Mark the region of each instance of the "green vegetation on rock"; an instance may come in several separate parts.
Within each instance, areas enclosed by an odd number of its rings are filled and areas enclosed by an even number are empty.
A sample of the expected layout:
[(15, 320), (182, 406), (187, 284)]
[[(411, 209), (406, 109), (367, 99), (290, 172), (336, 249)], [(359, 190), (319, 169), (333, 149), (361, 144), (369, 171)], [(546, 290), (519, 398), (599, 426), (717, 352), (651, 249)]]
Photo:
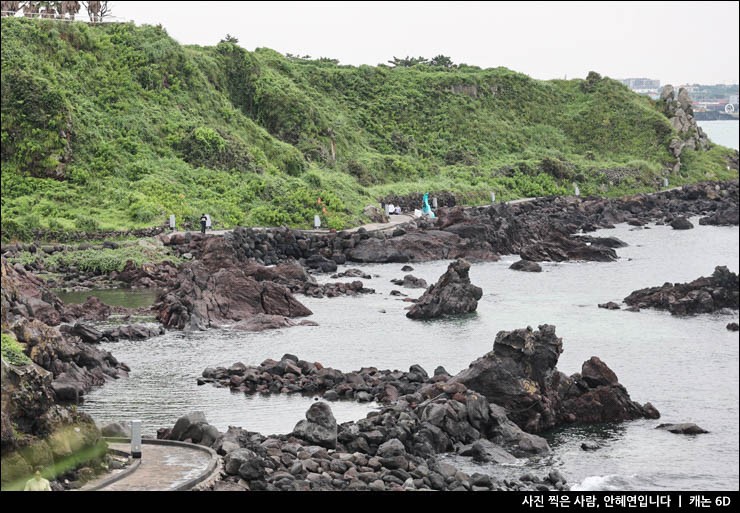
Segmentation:
[[(405, 60), (398, 66), (342, 66), (329, 59), (311, 60), (284, 56), (267, 48), (250, 52), (227, 40), (214, 47), (181, 46), (160, 27), (116, 23), (96, 24), (2, 18), (2, 239), (30, 239), (35, 229), (77, 231), (116, 230), (162, 225), (174, 213), (181, 228), (196, 227), (201, 212), (209, 212), (218, 228), (246, 225), (311, 226), (318, 196), (327, 208), (326, 224), (337, 229), (362, 221), (362, 208), (389, 193), (452, 191), (465, 203), (482, 203), (494, 189), (500, 199), (570, 193), (575, 180), (584, 194), (612, 195), (655, 189), (661, 175), (676, 162), (667, 147), (675, 132), (650, 99), (631, 92), (619, 82), (592, 74), (585, 80), (538, 81), (504, 68), (484, 69), (463, 65), (455, 66), (443, 58)], [(738, 176), (723, 162), (730, 150), (719, 147), (704, 155), (682, 153), (682, 171), (670, 179), (672, 184)]]
[(93, 246), (86, 244), (80, 246), (64, 245), (64, 250), (48, 254), (43, 251), (20, 251), (17, 256), (12, 256), (7, 259), (12, 263), (19, 263), (23, 265), (37, 263), (45, 270), (52, 273), (64, 273), (74, 270), (97, 275), (109, 274), (114, 271), (121, 272), (125, 267), (127, 262), (132, 262), (136, 268), (141, 268), (143, 263), (157, 263), (168, 261), (176, 265), (183, 260), (179, 257), (173, 254), (156, 239), (152, 238), (145, 238), (137, 240), (120, 241), (115, 248)]
[(30, 364), (31, 360), (24, 352), (24, 346), (16, 340), (15, 336), (11, 334), (2, 333), (1, 337), (2, 357), (5, 361), (12, 365), (23, 365)]

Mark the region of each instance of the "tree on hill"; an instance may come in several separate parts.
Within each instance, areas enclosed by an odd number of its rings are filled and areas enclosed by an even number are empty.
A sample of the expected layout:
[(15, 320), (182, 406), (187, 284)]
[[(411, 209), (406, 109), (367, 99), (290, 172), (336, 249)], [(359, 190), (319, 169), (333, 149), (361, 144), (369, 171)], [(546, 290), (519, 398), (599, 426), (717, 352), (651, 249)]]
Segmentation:
[(61, 17), (64, 17), (69, 14), (69, 18), (73, 20), (75, 19), (75, 15), (79, 12), (81, 5), (79, 1), (62, 1), (56, 3), (59, 4), (58, 11)]
[(83, 6), (87, 9), (91, 23), (101, 23), (105, 17), (111, 16), (111, 6), (109, 1), (103, 1), (92, 0), (87, 2), (82, 2)]
[(424, 57), (412, 57), (398, 58), (394, 56), (392, 60), (386, 61), (396, 67), (412, 67), (421, 64), (433, 67), (452, 68), (456, 67), (451, 58), (440, 54), (431, 59), (428, 59)]
[(437, 55), (428, 62), (429, 66), (438, 67), (451, 68), (456, 67), (451, 58), (447, 56), (443, 55)]
[(412, 57), (398, 58), (394, 56), (393, 59), (387, 62), (395, 67), (410, 67), (414, 66), (418, 64), (424, 64), (429, 63), (427, 59), (423, 57), (419, 57), (413, 58)]

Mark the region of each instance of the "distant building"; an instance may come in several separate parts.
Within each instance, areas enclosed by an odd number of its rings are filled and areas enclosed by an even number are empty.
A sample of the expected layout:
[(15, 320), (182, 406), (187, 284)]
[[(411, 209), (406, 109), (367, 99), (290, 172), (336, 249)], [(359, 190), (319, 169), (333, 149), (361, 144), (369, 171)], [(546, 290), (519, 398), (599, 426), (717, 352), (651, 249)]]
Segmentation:
[(656, 80), (647, 78), (628, 78), (620, 80), (620, 81), (634, 91), (647, 90), (651, 91), (660, 89), (660, 80)]
[(661, 83), (660, 85), (660, 80), (656, 80), (647, 78), (626, 78), (619, 81), (638, 94), (642, 94), (647, 95), (654, 99), (659, 98)]

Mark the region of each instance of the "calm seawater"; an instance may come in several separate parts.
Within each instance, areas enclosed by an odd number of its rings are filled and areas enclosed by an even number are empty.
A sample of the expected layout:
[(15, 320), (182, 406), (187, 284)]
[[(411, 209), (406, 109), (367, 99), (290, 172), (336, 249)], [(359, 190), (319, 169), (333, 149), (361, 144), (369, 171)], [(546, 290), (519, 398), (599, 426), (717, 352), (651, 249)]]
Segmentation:
[(718, 144), (738, 150), (740, 145), (739, 143), (740, 135), (740, 122), (736, 120), (725, 120), (721, 121), (701, 121), (696, 123), (705, 131), (710, 140)]
[[(288, 353), (347, 372), (366, 366), (407, 370), (411, 364), (420, 363), (430, 374), (440, 364), (453, 374), (465, 369), (471, 361), (491, 350), (496, 332), (547, 323), (556, 325), (565, 347), (557, 368), (569, 375), (579, 371), (584, 360), (597, 355), (612, 368), (635, 401), (653, 403), (663, 415), (660, 420), (640, 420), (614, 425), (568, 428), (546, 434), (553, 448), (553, 455), (512, 466), (477, 465), (467, 458), (446, 456), (467, 471), (514, 477), (529, 469), (539, 474), (557, 467), (578, 489), (621, 490), (737, 490), (739, 483), (738, 333), (726, 330), (726, 323), (738, 321), (737, 311), (682, 318), (658, 311), (609, 311), (597, 308), (597, 302), (620, 301), (635, 289), (671, 282), (684, 282), (711, 274), (717, 264), (738, 272), (738, 227), (701, 227), (694, 217), (695, 230), (677, 231), (661, 225), (642, 230), (623, 225), (596, 234), (617, 236), (631, 245), (618, 250), (621, 259), (612, 263), (543, 263), (543, 273), (523, 273), (507, 269), (517, 257), (509, 255), (498, 262), (472, 264), (471, 280), (485, 291), (476, 313), (462, 318), (425, 322), (405, 318), (407, 304), (388, 294), (395, 287), (389, 279), (403, 277), (402, 264), (356, 265), (377, 277), (364, 282), (378, 293), (354, 298), (299, 299), (312, 309), (318, 327), (298, 327), (255, 334), (220, 330), (189, 334), (174, 332), (146, 341), (102, 344), (133, 369), (129, 378), (116, 380), (92, 392), (82, 408), (100, 423), (141, 418), (149, 435), (160, 427), (171, 427), (180, 415), (202, 409), (209, 421), (224, 431), (230, 424), (266, 434), (290, 432), (312, 402), (312, 397), (282, 396), (248, 396), (208, 385), (198, 387), (195, 381), (205, 367), (243, 362), (250, 365)], [(377, 405), (338, 401), (330, 404), (339, 422), (360, 418)], [(700, 436), (675, 435), (655, 428), (660, 422), (694, 422), (711, 432)], [(446, 270), (448, 262), (413, 263), (413, 274), (432, 283)], [(595, 452), (582, 452), (580, 444), (590, 439), (603, 446)], [(422, 289), (399, 289), (417, 298)]]

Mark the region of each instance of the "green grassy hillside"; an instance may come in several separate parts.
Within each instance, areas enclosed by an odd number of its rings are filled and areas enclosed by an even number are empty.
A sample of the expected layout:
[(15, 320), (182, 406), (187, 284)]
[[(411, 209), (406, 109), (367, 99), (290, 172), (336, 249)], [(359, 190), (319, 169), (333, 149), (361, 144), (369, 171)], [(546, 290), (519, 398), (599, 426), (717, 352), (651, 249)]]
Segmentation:
[[(327, 223), (335, 229), (360, 222), (362, 208), (385, 194), (450, 190), (469, 203), (481, 202), (495, 189), (499, 198), (568, 193), (576, 180), (583, 194), (616, 194), (654, 188), (660, 174), (675, 162), (667, 148), (674, 131), (650, 99), (635, 94), (615, 81), (595, 76), (588, 80), (538, 81), (504, 68), (438, 67), (422, 64), (411, 67), (338, 66), (334, 61), (289, 58), (264, 48), (251, 53), (228, 41), (209, 48), (179, 45), (158, 27), (111, 23), (94, 26), (78, 23), (2, 18), (2, 238), (28, 238), (34, 228), (87, 231), (144, 227), (163, 224), (170, 213), (195, 225), (202, 211), (210, 213), (220, 228), (241, 225), (310, 225), (320, 196), (328, 210)], [(674, 183), (738, 175), (725, 169), (726, 148), (716, 148), (686, 156), (681, 175), (671, 178)]]

